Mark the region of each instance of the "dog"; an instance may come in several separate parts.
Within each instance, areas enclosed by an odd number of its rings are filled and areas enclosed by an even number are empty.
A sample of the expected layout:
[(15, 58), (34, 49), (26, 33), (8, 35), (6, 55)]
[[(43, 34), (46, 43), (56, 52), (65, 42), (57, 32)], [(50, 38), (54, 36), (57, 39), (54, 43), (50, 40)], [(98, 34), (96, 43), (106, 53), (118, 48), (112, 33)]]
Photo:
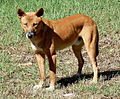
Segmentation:
[(67, 17), (62, 19), (56, 20), (48, 20), (43, 18), (44, 10), (45, 9), (41, 8), (35, 12), (29, 12), (25, 13), (24, 11), (19, 8), (17, 12), (19, 18), (21, 22), (21, 26), (25, 33), (26, 33), (26, 37), (30, 40), (32, 49), (35, 53), (36, 57), (39, 67), (40, 76), (40, 80), (39, 84), (34, 86), (34, 89), (42, 88), (45, 78), (45, 69), (44, 71), (45, 56), (47, 56), (49, 64), (50, 80), (50, 86), (46, 89), (49, 90), (53, 90), (55, 89), (56, 75), (56, 52), (57, 50), (61, 50), (69, 46), (72, 46), (72, 49), (78, 61), (78, 69), (77, 73), (80, 74), (81, 74), (82, 69), (84, 62), (81, 52), (82, 46), (85, 45), (85, 47), (90, 58), (91, 63), (93, 67), (93, 71), (94, 73), (92, 82), (96, 83), (98, 81), (98, 77), (99, 67), (97, 66), (97, 62), (96, 58), (98, 54), (98, 46), (99, 36), (97, 26), (95, 22), (89, 17), (85, 15), (79, 14)]

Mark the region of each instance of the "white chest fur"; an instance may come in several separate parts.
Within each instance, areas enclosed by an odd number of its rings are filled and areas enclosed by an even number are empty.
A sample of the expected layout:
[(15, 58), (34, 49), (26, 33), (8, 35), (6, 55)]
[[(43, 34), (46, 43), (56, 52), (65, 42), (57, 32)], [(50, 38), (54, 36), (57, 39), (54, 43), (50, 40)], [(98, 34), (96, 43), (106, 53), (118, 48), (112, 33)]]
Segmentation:
[(43, 51), (43, 49), (38, 47), (39, 46), (35, 46), (35, 45), (31, 43), (31, 45), (32, 49), (36, 51), (37, 50)]

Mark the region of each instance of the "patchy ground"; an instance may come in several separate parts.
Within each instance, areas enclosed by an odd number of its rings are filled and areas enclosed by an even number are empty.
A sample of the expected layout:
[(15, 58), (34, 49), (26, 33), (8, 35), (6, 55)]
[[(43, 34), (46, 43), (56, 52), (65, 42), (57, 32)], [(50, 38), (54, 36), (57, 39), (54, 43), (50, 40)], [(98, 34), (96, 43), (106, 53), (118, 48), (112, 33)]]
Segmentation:
[[(83, 55), (85, 62), (83, 69), (83, 73), (84, 74), (79, 77), (74, 75), (77, 71), (77, 61), (71, 49), (72, 48), (68, 48), (58, 52), (57, 65), (57, 81), (56, 90), (53, 92), (48, 92), (43, 89), (36, 92), (33, 92), (32, 87), (39, 82), (38, 69), (34, 55), (32, 51), (28, 51), (29, 48), (27, 47), (28, 43), (23, 44), (19, 44), (19, 47), (11, 47), (13, 48), (7, 47), (2, 47), (0, 48), (1, 52), (1, 55), (5, 55), (9, 56), (6, 64), (7, 67), (2, 67), (2, 71), (0, 71), (1, 76), (2, 80), (1, 87), (2, 91), (0, 91), (1, 93), (1, 97), (6, 98), (4, 99), (14, 98), (18, 98), (22, 99), (24, 98), (28, 99), (32, 98), (41, 99), (68, 99), (66, 98), (73, 99), (80, 99), (79, 97), (83, 97), (81, 99), (119, 99), (120, 97), (120, 45), (120, 31), (119, 31), (113, 34), (104, 35), (100, 35), (99, 48), (98, 64), (100, 68), (100, 72), (99, 75), (100, 79), (98, 84), (92, 85), (94, 84), (89, 84), (90, 80), (92, 80), (92, 76), (93, 76), (92, 72), (92, 67), (90, 63), (89, 58), (85, 49), (84, 47), (83, 50)], [(45, 87), (48, 86), (49, 81), (48, 78), (49, 73), (48, 72), (48, 66), (46, 62), (46, 69), (47, 67), (46, 73), (47, 77)]]

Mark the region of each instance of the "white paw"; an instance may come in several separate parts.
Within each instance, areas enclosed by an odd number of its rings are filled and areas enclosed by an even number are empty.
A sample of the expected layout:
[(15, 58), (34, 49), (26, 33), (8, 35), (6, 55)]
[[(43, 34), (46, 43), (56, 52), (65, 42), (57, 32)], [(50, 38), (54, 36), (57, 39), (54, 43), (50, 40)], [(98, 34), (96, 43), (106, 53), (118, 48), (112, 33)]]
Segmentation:
[(33, 90), (41, 89), (42, 87), (42, 85), (35, 85), (33, 88)]
[(91, 83), (89, 84), (97, 84), (97, 80), (93, 80), (89, 82)]
[(52, 91), (55, 90), (55, 87), (53, 86), (51, 86), (45, 89), (48, 91)]

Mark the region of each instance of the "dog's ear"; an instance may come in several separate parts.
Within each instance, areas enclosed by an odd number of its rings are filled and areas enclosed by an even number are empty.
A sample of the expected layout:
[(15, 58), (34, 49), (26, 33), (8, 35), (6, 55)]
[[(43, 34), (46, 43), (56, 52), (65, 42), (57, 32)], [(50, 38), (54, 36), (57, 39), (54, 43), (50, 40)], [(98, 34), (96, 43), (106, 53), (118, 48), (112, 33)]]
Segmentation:
[(43, 8), (40, 8), (36, 13), (36, 14), (37, 17), (41, 17), (42, 16), (44, 12)]
[(19, 18), (21, 19), (25, 14), (24, 10), (23, 12), (19, 7), (17, 13)]

